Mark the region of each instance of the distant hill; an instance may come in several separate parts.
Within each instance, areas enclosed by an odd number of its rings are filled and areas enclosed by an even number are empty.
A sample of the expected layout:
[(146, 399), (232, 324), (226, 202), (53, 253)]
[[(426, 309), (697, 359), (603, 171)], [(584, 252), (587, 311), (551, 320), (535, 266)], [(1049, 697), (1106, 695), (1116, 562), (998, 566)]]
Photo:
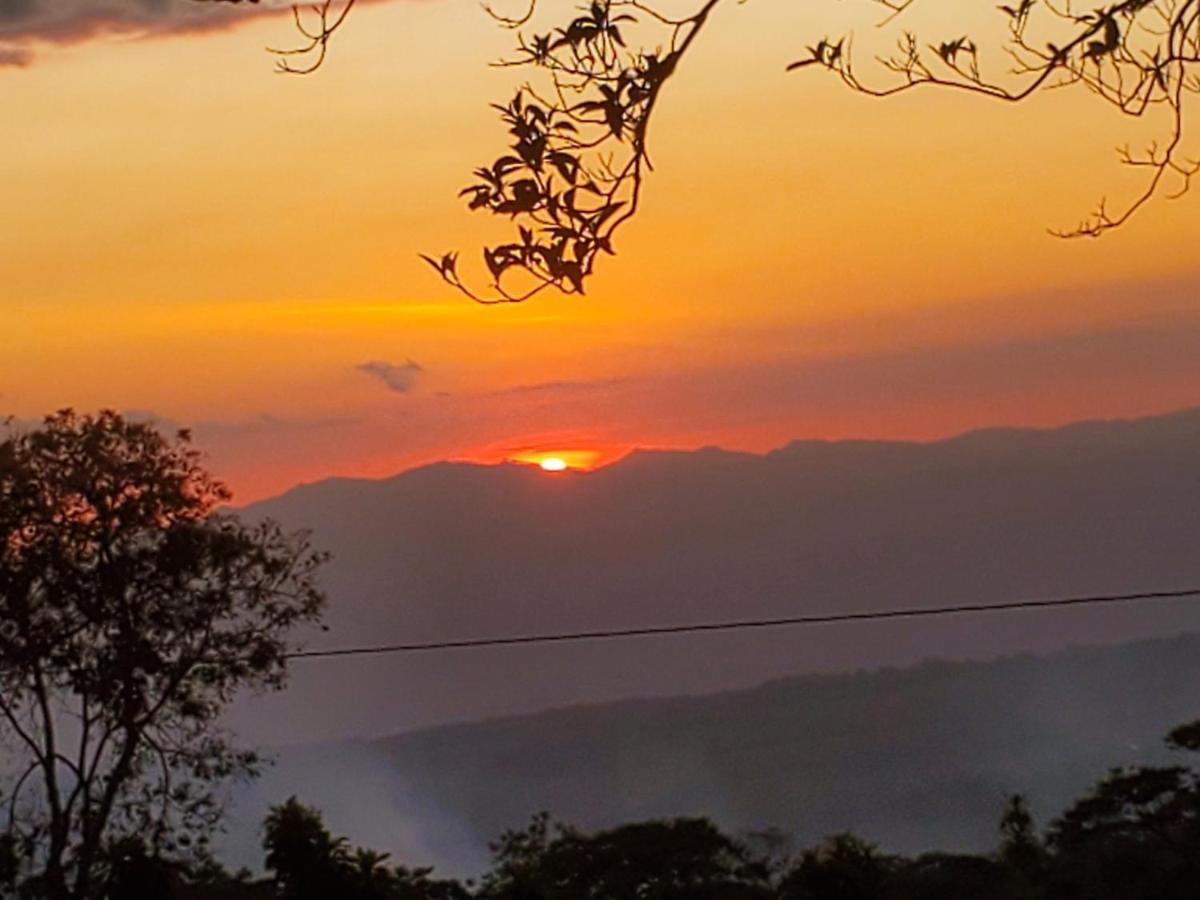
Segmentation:
[(600, 826), (647, 817), (687, 814), (710, 815), (735, 830), (776, 826), (796, 835), (802, 846), (838, 830), (852, 830), (898, 852), (993, 847), (998, 814), (1008, 793), (1025, 792), (1042, 818), (1059, 811), (1111, 766), (1165, 758), (1160, 738), (1171, 726), (1200, 715), (1200, 634), (1167, 639), (981, 662), (926, 662), (910, 668), (786, 678), (746, 690), (711, 695), (584, 706), (411, 733), (373, 741), (345, 742), (285, 750), (277, 768), (242, 801), (238, 848), (254, 845), (244, 823), (258, 820), (268, 804), (294, 793), (323, 808), (336, 828), (413, 864), (435, 863), (467, 875), (482, 869), (488, 841), (542, 809), (580, 826)]
[[(919, 605), (1177, 587), (1200, 581), (1200, 409), (1135, 421), (1090, 422), (1052, 430), (995, 429), (931, 443), (801, 441), (762, 456), (708, 449), (691, 452), (639, 452), (597, 472), (550, 475), (529, 467), (438, 464), (379, 481), (335, 479), (301, 487), (246, 510), (314, 530), (316, 543), (335, 553), (326, 580), (332, 599), (329, 633), (314, 636), (311, 644), (342, 645)], [(961, 617), (939, 620), (299, 663), (289, 692), (243, 706), (233, 723), (253, 738), (278, 742), (385, 733), (576, 703), (734, 689), (784, 675), (909, 663), (926, 657), (981, 658), (1019, 651), (1049, 652), (1074, 643), (1118, 641), (1200, 629), (1200, 603), (1180, 602), (1155, 606)]]

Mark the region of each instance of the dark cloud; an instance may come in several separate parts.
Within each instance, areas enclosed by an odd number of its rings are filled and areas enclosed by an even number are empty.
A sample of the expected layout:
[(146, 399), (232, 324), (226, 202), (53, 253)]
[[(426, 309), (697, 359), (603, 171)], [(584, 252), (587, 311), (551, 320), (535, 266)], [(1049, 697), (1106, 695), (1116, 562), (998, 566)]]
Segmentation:
[(666, 434), (694, 428), (697, 422), (724, 428), (796, 422), (798, 432), (861, 433), (865, 422), (882, 434), (925, 434), (991, 423), (1060, 420), (1064, 414), (1103, 417), (1195, 405), (1200, 392), (1200, 319), (1125, 324), (1073, 333), (905, 350), (901, 352), (822, 359), (782, 359), (771, 363), (703, 369), (665, 375), (652, 382), (652, 388), (629, 398), (621, 409), (643, 421), (654, 421)]
[(0, 66), (26, 66), (33, 60), (33, 47), (37, 44), (71, 44), (106, 34), (149, 36), (227, 29), (250, 17), (278, 13), (290, 9), (290, 4), (281, 0), (133, 0), (0, 0)]
[(29, 65), (32, 61), (32, 52), (25, 48), (0, 44), (0, 68), (7, 67), (23, 68)]
[(414, 387), (423, 370), (422, 366), (410, 359), (402, 364), (395, 364), (382, 361), (369, 361), (355, 366), (355, 370), (379, 379), (391, 390), (400, 393), (407, 393)]
[(908, 401), (935, 402), (986, 403), (988, 397), (1007, 396), (1035, 397), (1056, 392), (1070, 392), (1083, 397), (1100, 391), (1103, 384), (1113, 388), (1173, 383), (1194, 390), (1200, 370), (1196, 349), (1200, 344), (1200, 319), (1176, 319), (1168, 322), (1132, 323), (1051, 335), (930, 348), (868, 357), (850, 357), (781, 367), (780, 374), (794, 385), (790, 392), (773, 383), (769, 395), (814, 398), (843, 407), (875, 406)]

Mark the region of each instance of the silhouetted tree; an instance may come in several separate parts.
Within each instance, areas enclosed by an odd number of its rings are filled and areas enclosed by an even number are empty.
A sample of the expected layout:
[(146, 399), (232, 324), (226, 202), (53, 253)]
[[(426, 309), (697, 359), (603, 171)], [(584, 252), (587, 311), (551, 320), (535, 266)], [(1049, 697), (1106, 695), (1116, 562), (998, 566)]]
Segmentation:
[(1084, 900), (1140, 900), (1192, 897), (1200, 874), (1200, 803), (1195, 774), (1181, 767), (1142, 767), (1114, 770), (1054, 823), (1049, 838), (1055, 854), (1052, 887)]
[(1166, 742), (1172, 749), (1196, 752), (1200, 752), (1200, 719), (1176, 727), (1166, 736)]
[(430, 870), (386, 866), (388, 855), (364, 848), (351, 849), (345, 838), (332, 836), (317, 810), (299, 803), (294, 797), (270, 811), (264, 824), (264, 848), (267, 852), (266, 866), (272, 873), (276, 896), (282, 900), (317, 900), (321, 898), (353, 898), (357, 900), (469, 900), (469, 892), (457, 881), (432, 879)]
[(317, 811), (300, 803), (293, 797), (280, 806), (272, 808), (265, 821), (263, 847), (266, 852), (265, 863), (268, 870), (272, 873), (278, 896), (287, 900), (315, 900), (319, 898), (336, 896), (347, 880), (350, 855), (345, 838), (334, 838), (326, 827)]
[(881, 854), (876, 846), (853, 835), (844, 833), (829, 837), (818, 847), (804, 851), (800, 858), (783, 879), (778, 894), (780, 900), (882, 900), (890, 874), (897, 862)]
[(200, 861), (166, 858), (151, 854), (139, 840), (132, 838), (119, 841), (109, 855), (108, 877), (103, 897), (107, 900), (273, 900), (275, 893), (271, 882), (261, 879), (253, 879), (246, 870), (232, 875), (212, 860)]
[(884, 895), (889, 900), (960, 900), (965, 897), (974, 900), (1019, 900), (1024, 896), (1009, 870), (999, 861), (980, 855), (943, 853), (927, 853), (915, 859), (898, 864), (889, 881), (888, 889)]
[[(386, 854), (351, 846), (328, 831), (317, 812), (292, 799), (272, 810), (265, 823), (266, 864), (273, 873), (269, 896), (287, 900), (340, 896), (360, 900), (813, 900), (1179, 900), (1195, 895), (1200, 857), (1200, 775), (1183, 767), (1115, 769), (1053, 823), (1047, 841), (1040, 839), (1024, 796), (1011, 796), (1001, 813), (999, 846), (994, 854), (931, 852), (912, 858), (887, 854), (853, 834), (836, 834), (779, 865), (786, 839), (774, 829), (736, 841), (704, 818), (640, 822), (591, 833), (553, 822), (547, 814), (536, 815), (525, 828), (507, 831), (492, 845), (493, 865), (478, 885), (430, 878), (430, 869), (389, 868)], [(1166, 739), (1176, 749), (1195, 749), (1200, 731), (1199, 721), (1175, 728)], [(161, 895), (199, 900), (226, 896), (217, 879), (209, 879), (210, 893)], [(153, 869), (129, 869), (153, 890), (165, 884)], [(199, 884), (195, 876), (176, 882), (171, 889)]]
[(1000, 842), (999, 853), (1000, 859), (1017, 870), (1032, 872), (1040, 865), (1044, 850), (1034, 828), (1033, 818), (1024, 796), (1018, 794), (1011, 797), (1005, 807), (1000, 822)]
[(397, 900), (468, 900), (472, 895), (471, 891), (457, 880), (451, 879), (436, 879), (432, 877), (432, 868), (427, 867), (412, 869), (398, 866), (392, 869), (392, 896)]
[(493, 847), (494, 863), (478, 895), (489, 900), (713, 900), (765, 900), (770, 897), (767, 866), (736, 841), (722, 833), (706, 819), (679, 819), (632, 824), (588, 835), (564, 825), (551, 826), (546, 815), (536, 817), (526, 829), (506, 832)]
[[(1115, 768), (1052, 824), (1048, 839), (1053, 858), (1048, 889), (1052, 897), (1067, 893), (1082, 900), (1142, 900), (1192, 897), (1200, 880), (1200, 775), (1184, 766)], [(1168, 745), (1183, 750), (1196, 749), (1196, 736), (1200, 734), (1200, 721), (1175, 728), (1167, 737)]]
[(161, 857), (148, 853), (144, 844), (138, 838), (125, 838), (114, 842), (107, 852), (108, 872), (106, 896), (115, 900), (122, 898), (136, 898), (140, 900), (170, 900), (177, 895), (177, 882), (174, 867)]
[(21, 854), (16, 836), (12, 834), (0, 834), (0, 897), (12, 895), (16, 891), (21, 873)]
[[(512, 14), (484, 5), (497, 23), (517, 34), (515, 53), (498, 65), (530, 69), (531, 79), (508, 101), (495, 105), (511, 142), (501, 155), (474, 171), (475, 180), (462, 191), (470, 207), (509, 219), (517, 225), (513, 240), (484, 248), (483, 261), (491, 282), (485, 292), (470, 288), (459, 271), (457, 253), (425, 258), (445, 281), (480, 303), (521, 302), (551, 287), (566, 293), (582, 293), (601, 253), (613, 253), (615, 231), (637, 211), (645, 175), (649, 171), (648, 130), (660, 93), (722, 0), (696, 0), (684, 9), (643, 0), (590, 0), (562, 18), (542, 24), (538, 0), (514, 0), (519, 8)], [(1087, 0), (1084, 4), (1046, 0), (1016, 0), (996, 7), (994, 33), (973, 38), (964, 23), (926, 40), (901, 25), (916, 0), (876, 0), (886, 15), (879, 28), (900, 27), (894, 54), (880, 59), (883, 80), (863, 77), (857, 69), (850, 36), (815, 39), (787, 69), (823, 68), (857, 93), (884, 98), (920, 88), (943, 88), (1016, 103), (1044, 88), (1078, 87), (1133, 118), (1162, 112), (1164, 136), (1139, 153), (1123, 147), (1120, 162), (1147, 174), (1143, 188), (1113, 212), (1104, 201), (1075, 227), (1055, 232), (1065, 237), (1098, 236), (1118, 226), (1174, 179), (1174, 196), (1184, 192), (1200, 164), (1183, 153), (1184, 100), (1200, 89), (1200, 0)], [(293, 10), (301, 41), (293, 48), (275, 51), (282, 72), (307, 74), (323, 63), (331, 36), (343, 26), (355, 0), (321, 0), (307, 14)]]
[(5, 858), (0, 873), (13, 882), (23, 877), (26, 892), (58, 900), (99, 896), (111, 865), (128, 878), (144, 857), (203, 852), (219, 815), (221, 783), (256, 771), (257, 756), (232, 744), (216, 724), (234, 693), (245, 688), (278, 688), (285, 682), (288, 635), (295, 626), (317, 621), (324, 601), (313, 579), (323, 557), (310, 549), (305, 535), (287, 535), (270, 522), (251, 527), (217, 508), (230, 494), (202, 468), (185, 432), (170, 440), (151, 427), (108, 411), (92, 416), (63, 411), (46, 419), (41, 427), (0, 442), (0, 728), (5, 772), (14, 774), (4, 799)]

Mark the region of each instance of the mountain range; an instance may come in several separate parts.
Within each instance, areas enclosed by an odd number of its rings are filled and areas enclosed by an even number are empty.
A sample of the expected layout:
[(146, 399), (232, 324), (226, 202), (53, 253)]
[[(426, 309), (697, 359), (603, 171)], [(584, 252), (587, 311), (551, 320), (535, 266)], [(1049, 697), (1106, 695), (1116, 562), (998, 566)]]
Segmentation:
[[(992, 429), (927, 443), (883, 441), (799, 441), (762, 455), (719, 450), (639, 451), (601, 470), (549, 474), (531, 466), (442, 463), (379, 480), (328, 479), (242, 510), (312, 531), (315, 544), (334, 554), (323, 580), (331, 598), (327, 632), (310, 635), (309, 646), (347, 646), (979, 602), (1188, 587), (1200, 580), (1200, 409), (1147, 419), (1080, 423), (1050, 430)], [(1200, 604), (1175, 601), (1166, 603), (550, 645), (297, 661), (288, 691), (242, 704), (230, 721), (250, 739), (280, 744), (383, 735), (581, 703), (725, 691), (791, 675), (911, 664), (924, 658), (981, 659), (1019, 652), (1051, 652), (1076, 644), (1124, 641), (1200, 629)]]

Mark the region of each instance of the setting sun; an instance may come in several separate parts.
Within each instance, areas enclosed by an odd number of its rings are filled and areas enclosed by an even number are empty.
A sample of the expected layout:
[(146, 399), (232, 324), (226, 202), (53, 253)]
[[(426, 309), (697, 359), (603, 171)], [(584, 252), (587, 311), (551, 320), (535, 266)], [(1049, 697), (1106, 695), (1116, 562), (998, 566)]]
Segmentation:
[(625, 448), (586, 449), (574, 448), (562, 448), (551, 445), (543, 447), (531, 447), (506, 453), (502, 459), (514, 463), (538, 467), (547, 472), (577, 471), (584, 472), (592, 470), (601, 464), (611, 462), (624, 455)]

